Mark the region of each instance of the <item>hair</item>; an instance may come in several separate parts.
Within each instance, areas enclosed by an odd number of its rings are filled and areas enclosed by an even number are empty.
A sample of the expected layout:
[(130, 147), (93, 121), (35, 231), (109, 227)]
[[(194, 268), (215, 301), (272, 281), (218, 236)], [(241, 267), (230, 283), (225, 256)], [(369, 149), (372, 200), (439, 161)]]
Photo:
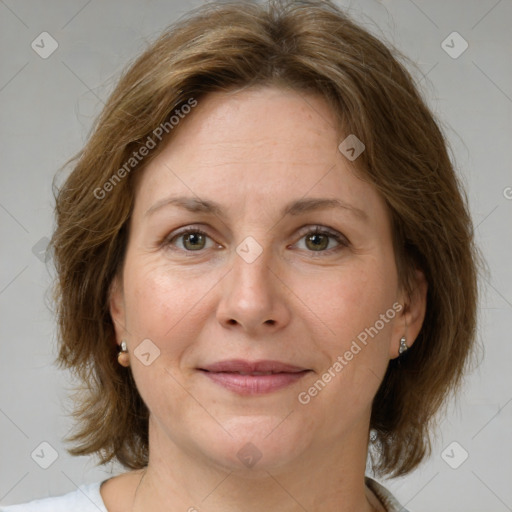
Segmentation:
[(298, 92), (321, 95), (335, 114), (340, 134), (355, 134), (366, 146), (354, 165), (385, 199), (390, 212), (399, 282), (409, 294), (413, 293), (416, 269), (422, 269), (428, 283), (426, 315), (415, 344), (402, 357), (392, 360), (372, 404), (370, 450), (375, 473), (395, 477), (412, 471), (431, 451), (430, 432), (434, 417), (451, 393), (460, 387), (475, 347), (476, 327), (478, 252), (474, 244), (467, 199), (449, 157), (446, 140), (403, 63), (403, 55), (356, 24), (331, 1), (280, 1), (263, 4), (244, 1), (205, 3), (173, 24), (124, 72), (94, 126), (85, 147), (72, 159), (73, 169), (59, 191), (54, 185), (56, 226), (51, 242), (57, 273), (54, 295), (59, 325), (59, 366), (70, 369), (82, 384), (73, 399), (77, 430), (66, 440), (74, 445), (68, 450), (71, 455), (97, 454), (102, 464), (116, 460), (126, 468), (139, 469), (148, 464), (148, 409), (138, 392), (130, 369), (118, 365), (115, 331), (109, 309), (109, 293), (113, 279), (122, 269), (135, 193), (134, 179), (174, 136), (171, 128), (143, 160), (132, 159), (162, 125), (169, 127), (169, 117), (193, 99), (199, 102), (207, 93), (257, 86), (284, 87)]

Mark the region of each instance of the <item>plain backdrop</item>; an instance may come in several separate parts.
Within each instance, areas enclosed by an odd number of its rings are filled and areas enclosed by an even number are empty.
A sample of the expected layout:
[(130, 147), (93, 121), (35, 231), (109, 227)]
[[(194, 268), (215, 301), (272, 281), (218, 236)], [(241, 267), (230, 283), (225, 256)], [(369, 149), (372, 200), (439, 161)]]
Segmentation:
[[(80, 484), (102, 480), (122, 470), (118, 466), (97, 467), (95, 458), (68, 456), (62, 439), (73, 425), (66, 411), (71, 383), (69, 376), (52, 365), (56, 354), (55, 321), (47, 304), (51, 275), (44, 261), (44, 249), (53, 227), (52, 179), (57, 170), (80, 149), (122, 69), (168, 26), (200, 1), (0, 0), (0, 137), (1, 153), (0, 195), (1, 257), (0, 280), (0, 433), (0, 503), (5, 505), (68, 492)], [(466, 186), (476, 230), (476, 236), (489, 265), (489, 275), (482, 279), (479, 334), (482, 350), (481, 365), (467, 378), (463, 393), (447, 407), (446, 415), (440, 418), (431, 458), (412, 474), (402, 479), (383, 481), (412, 512), (504, 512), (512, 509), (512, 380), (511, 363), (512, 293), (511, 238), (512, 228), (512, 174), (511, 170), (512, 120), (512, 2), (508, 0), (393, 0), (367, 1), (340, 2), (358, 22), (405, 53), (418, 66), (412, 72), (450, 142), (456, 166)], [(59, 47), (45, 59), (40, 54), (51, 49), (51, 43)], [(46, 37), (44, 48), (31, 45)]]

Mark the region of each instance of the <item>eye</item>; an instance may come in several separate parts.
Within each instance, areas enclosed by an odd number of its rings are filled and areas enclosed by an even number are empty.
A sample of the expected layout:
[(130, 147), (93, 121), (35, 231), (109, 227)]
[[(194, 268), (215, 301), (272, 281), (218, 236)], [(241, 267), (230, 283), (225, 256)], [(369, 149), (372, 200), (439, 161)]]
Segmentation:
[(165, 245), (169, 246), (174, 245), (174, 241), (177, 240), (182, 239), (182, 247), (178, 247), (178, 249), (189, 252), (199, 251), (206, 248), (206, 240), (211, 238), (203, 231), (195, 227), (189, 227), (177, 233), (165, 240)]
[[(310, 228), (301, 236), (300, 240), (305, 240), (306, 250), (310, 252), (323, 253), (329, 253), (337, 251), (344, 247), (348, 247), (349, 243), (347, 239), (339, 232), (316, 226), (312, 229)], [(163, 241), (165, 246), (176, 247), (176, 242), (181, 240), (181, 248), (178, 244), (177, 249), (185, 253), (198, 252), (205, 249), (212, 248), (213, 241), (205, 231), (193, 226), (190, 226), (177, 233), (173, 234)], [(330, 247), (332, 239), (337, 245)], [(208, 248), (207, 244), (209, 239), (212, 243)]]
[[(300, 238), (305, 240), (306, 249), (313, 252), (323, 252), (330, 253), (339, 250), (344, 247), (348, 247), (349, 243), (347, 239), (339, 232), (320, 227), (315, 225), (314, 229), (310, 229)], [(329, 248), (331, 240), (335, 241), (337, 245)]]

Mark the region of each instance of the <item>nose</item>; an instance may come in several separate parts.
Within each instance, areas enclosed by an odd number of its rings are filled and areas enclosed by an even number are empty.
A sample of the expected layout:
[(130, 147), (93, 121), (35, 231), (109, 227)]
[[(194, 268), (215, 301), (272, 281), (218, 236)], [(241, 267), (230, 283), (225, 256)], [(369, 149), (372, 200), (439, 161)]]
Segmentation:
[(291, 315), (288, 301), (290, 293), (276, 266), (276, 262), (272, 260), (271, 249), (265, 249), (256, 260), (249, 262), (238, 254), (234, 255), (232, 269), (223, 281), (222, 294), (217, 310), (217, 318), (223, 327), (240, 329), (250, 336), (268, 335), (282, 329), (289, 323)]

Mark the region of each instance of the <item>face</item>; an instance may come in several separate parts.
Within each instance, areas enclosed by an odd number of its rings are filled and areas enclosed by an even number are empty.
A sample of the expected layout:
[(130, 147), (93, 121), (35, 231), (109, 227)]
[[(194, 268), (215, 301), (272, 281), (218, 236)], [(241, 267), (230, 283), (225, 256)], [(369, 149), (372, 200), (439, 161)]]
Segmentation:
[[(366, 442), (372, 401), (391, 358), (397, 356), (399, 338), (404, 335), (407, 322), (395, 264), (389, 215), (384, 201), (370, 184), (362, 180), (337, 148), (343, 138), (334, 131), (335, 118), (322, 98), (273, 88), (259, 88), (229, 93), (214, 93), (201, 100), (193, 113), (181, 121), (172, 141), (139, 176), (125, 262), (120, 278), (114, 282), (110, 302), (118, 340), (127, 340), (131, 367), (139, 391), (150, 411), (150, 421), (158, 442), (224, 467), (239, 469), (246, 455), (260, 457), (259, 466), (270, 469), (339, 450), (354, 438)], [(415, 336), (415, 322), (409, 319), (409, 343)]]

